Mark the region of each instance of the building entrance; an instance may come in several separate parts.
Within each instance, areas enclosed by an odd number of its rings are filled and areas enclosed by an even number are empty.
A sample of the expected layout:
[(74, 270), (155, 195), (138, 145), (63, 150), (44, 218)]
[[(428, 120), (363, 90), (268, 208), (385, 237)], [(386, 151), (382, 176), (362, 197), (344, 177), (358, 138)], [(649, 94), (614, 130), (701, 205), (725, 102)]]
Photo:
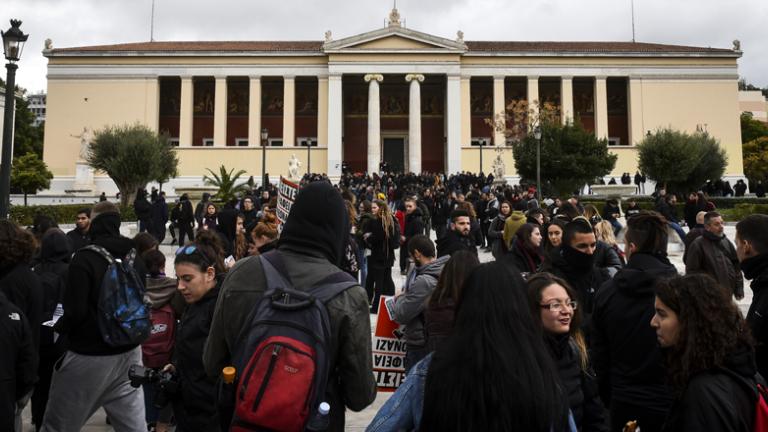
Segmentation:
[(382, 161), (386, 162), (391, 172), (395, 172), (397, 173), (404, 172), (405, 164), (405, 138), (401, 137), (385, 137), (383, 140), (383, 154)]

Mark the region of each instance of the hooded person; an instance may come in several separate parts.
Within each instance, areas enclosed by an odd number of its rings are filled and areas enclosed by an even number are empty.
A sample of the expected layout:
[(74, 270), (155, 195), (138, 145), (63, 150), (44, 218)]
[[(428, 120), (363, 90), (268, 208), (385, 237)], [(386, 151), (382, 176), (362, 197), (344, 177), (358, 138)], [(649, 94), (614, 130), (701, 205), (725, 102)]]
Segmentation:
[(216, 233), (222, 241), (224, 247), (225, 257), (232, 255), (234, 255), (234, 248), (236, 237), (237, 219), (238, 211), (230, 208), (223, 208), (218, 212), (217, 219)]
[[(338, 272), (348, 234), (347, 211), (340, 193), (327, 182), (312, 182), (300, 190), (287, 218), (275, 253), (279, 254), (295, 289), (305, 289)], [(368, 300), (362, 287), (355, 284), (327, 302), (331, 332), (331, 371), (326, 388), (326, 400), (331, 406), (329, 431), (343, 431), (345, 407), (358, 412), (374, 402), (376, 391), (372, 368), (371, 335)], [(227, 273), (215, 311), (203, 358), (207, 374), (212, 377), (220, 376), (223, 368), (231, 364), (236, 351), (240, 334), (252, 310), (266, 290), (266, 280), (260, 257), (252, 256), (241, 260)]]

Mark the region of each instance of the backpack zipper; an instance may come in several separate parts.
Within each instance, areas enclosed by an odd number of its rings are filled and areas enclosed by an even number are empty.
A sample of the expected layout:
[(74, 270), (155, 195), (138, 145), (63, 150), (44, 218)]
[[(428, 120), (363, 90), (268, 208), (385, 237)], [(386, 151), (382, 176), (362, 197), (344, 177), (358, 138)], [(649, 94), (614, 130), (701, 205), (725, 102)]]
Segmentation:
[(266, 377), (261, 384), (254, 402), (253, 409), (251, 409), (255, 412), (266, 390), (266, 388), (270, 380), (282, 347), (281, 345), (275, 345), (275, 346), (272, 352), (270, 362), (267, 370)]

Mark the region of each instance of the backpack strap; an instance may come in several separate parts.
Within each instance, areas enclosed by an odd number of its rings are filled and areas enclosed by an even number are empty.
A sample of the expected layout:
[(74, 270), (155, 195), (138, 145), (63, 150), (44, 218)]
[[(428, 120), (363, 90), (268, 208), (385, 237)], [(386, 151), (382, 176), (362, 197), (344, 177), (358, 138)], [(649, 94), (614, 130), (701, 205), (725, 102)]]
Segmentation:
[(130, 267), (134, 267), (135, 260), (137, 255), (137, 252), (135, 248), (132, 248), (128, 253), (125, 258), (127, 263)]
[(80, 251), (89, 250), (98, 254), (108, 261), (108, 264), (111, 265), (115, 263), (115, 259), (104, 247), (94, 244), (90, 244), (80, 249)]
[[(338, 271), (329, 275), (316, 283), (308, 290), (304, 292), (324, 304), (340, 293), (349, 288), (358, 284), (357, 280), (347, 273), (342, 271)], [(260, 256), (266, 279), (271, 284), (267, 290), (267, 293), (277, 290), (285, 290), (300, 291), (295, 288), (288, 275), (287, 269), (281, 256), (275, 249)]]

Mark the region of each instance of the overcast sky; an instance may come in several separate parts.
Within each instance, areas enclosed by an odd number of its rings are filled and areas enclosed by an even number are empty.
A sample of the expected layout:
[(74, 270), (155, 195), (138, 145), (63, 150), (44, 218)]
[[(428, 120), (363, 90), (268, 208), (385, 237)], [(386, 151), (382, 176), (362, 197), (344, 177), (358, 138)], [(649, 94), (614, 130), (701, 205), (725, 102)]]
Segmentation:
[[(155, 40), (322, 40), (325, 30), (331, 30), (335, 39), (357, 34), (382, 27), (392, 5), (391, 0), (218, 0), (213, 2), (197, 0), (155, 0)], [(457, 30), (463, 30), (466, 40), (509, 40), (627, 41), (632, 39), (631, 0), (399, 0), (397, 6), (408, 28), (453, 39)], [(46, 38), (52, 39), (54, 48), (145, 41), (150, 39), (151, 0), (3, 0), (0, 10), (0, 29), (8, 29), (10, 17), (23, 20), (22, 30), (30, 35), (17, 75), (17, 83), (31, 91), (46, 90), (46, 61), (41, 52)], [(744, 55), (739, 61), (739, 72), (749, 82), (762, 87), (768, 86), (768, 0), (635, 0), (636, 41), (731, 48), (733, 39), (740, 39)]]

